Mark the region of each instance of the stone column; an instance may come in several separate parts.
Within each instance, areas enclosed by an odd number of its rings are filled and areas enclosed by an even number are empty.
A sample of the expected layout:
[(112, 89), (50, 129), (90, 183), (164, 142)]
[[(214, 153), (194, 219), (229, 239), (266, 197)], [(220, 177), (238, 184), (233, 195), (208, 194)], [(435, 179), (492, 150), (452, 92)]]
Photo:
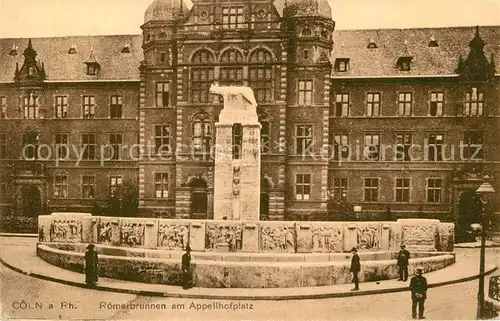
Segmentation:
[(232, 201), (232, 179), (233, 175), (232, 154), (232, 124), (226, 124), (216, 123), (216, 141), (215, 160), (214, 195), (214, 220), (222, 220), (224, 216), (228, 219), (232, 219), (233, 206)]
[(261, 169), (260, 162), (260, 134), (261, 124), (243, 124), (243, 130), (242, 159), (240, 167), (240, 220), (259, 221), (260, 211), (260, 173)]

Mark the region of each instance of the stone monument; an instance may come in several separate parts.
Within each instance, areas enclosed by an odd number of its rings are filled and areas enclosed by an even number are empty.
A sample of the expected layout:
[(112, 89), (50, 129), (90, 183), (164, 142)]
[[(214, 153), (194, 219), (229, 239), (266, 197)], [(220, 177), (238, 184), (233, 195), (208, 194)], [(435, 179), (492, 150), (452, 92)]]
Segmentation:
[(216, 131), (216, 139), (214, 185), (214, 220), (220, 220), (224, 219), (231, 220), (259, 221), (260, 207), (260, 132), (261, 126), (259, 122), (256, 109), (257, 105), (252, 89), (248, 87), (238, 86), (225, 87), (215, 84), (210, 87), (210, 92), (222, 96), (224, 105), (219, 117), (219, 122), (215, 123)]

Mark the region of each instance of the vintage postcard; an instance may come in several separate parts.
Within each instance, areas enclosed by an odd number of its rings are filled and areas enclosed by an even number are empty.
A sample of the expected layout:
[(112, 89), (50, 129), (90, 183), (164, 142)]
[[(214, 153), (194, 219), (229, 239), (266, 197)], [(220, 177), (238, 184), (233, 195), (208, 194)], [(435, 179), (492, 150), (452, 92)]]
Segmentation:
[(500, 0), (0, 0), (0, 291), (2, 320), (461, 320), (498, 318), (500, 311), (500, 105)]

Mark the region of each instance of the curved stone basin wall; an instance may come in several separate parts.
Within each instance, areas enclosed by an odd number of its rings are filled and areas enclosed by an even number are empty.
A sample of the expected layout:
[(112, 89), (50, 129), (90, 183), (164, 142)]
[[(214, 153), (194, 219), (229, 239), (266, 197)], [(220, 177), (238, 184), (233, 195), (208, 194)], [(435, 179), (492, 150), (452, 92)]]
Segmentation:
[[(339, 253), (301, 254), (239, 253), (198, 253), (194, 252), (192, 265), (194, 285), (199, 287), (216, 288), (257, 288), (320, 286), (351, 283), (351, 276), (349, 270), (349, 256)], [(180, 258), (181, 252), (142, 249), (120, 248), (98, 245), (99, 259), (99, 276), (146, 283), (177, 285), (181, 285)], [(84, 257), (84, 244), (50, 244), (38, 243), (37, 248), (37, 255), (47, 262), (63, 268), (82, 273)], [(389, 279), (399, 277), (394, 252), (365, 252), (360, 254), (362, 267), (359, 276), (361, 282)], [(425, 272), (441, 269), (456, 262), (454, 253), (426, 252), (414, 252), (408, 270), (412, 275), (416, 266), (422, 266)]]
[(450, 223), (442, 223), (438, 220), (416, 219), (401, 219), (395, 222), (334, 222), (252, 221), (196, 220), (103, 217), (83, 213), (54, 213), (50, 215), (39, 216), (39, 240), (43, 242), (68, 243), (91, 243), (124, 247), (181, 251), (189, 244), (194, 251), (219, 252), (300, 253), (337, 253), (346, 252), (355, 246), (361, 251), (396, 251), (403, 242), (410, 251), (453, 251), (454, 224)]

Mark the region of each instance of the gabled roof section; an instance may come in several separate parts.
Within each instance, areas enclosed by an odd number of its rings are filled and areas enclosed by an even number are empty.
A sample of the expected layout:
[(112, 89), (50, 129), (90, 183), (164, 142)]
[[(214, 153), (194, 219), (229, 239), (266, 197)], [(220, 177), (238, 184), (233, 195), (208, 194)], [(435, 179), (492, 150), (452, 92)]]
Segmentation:
[[(140, 62), (143, 58), (141, 35), (119, 35), (117, 36), (83, 36), (40, 38), (32, 38), (32, 47), (36, 48), (37, 60), (43, 61), (48, 81), (71, 81), (102, 80), (138, 80)], [(12, 56), (8, 55), (14, 45), (25, 49), (28, 45), (28, 38), (8, 38), (0, 40), (0, 82), (13, 82), (17, 63), (22, 67), (24, 59), (23, 55)], [(85, 62), (90, 58), (90, 48), (92, 48), (100, 66), (99, 78), (88, 76)], [(130, 45), (130, 54), (121, 54), (125, 42)], [(69, 54), (67, 50), (73, 46), (78, 48), (74, 54)]]
[[(337, 30), (333, 33), (334, 45), (332, 52), (332, 62), (337, 58), (345, 58), (347, 53), (350, 60), (350, 69), (346, 72), (332, 72), (332, 76), (347, 77), (370, 77), (425, 76), (455, 75), (460, 55), (467, 58), (470, 50), (469, 43), (475, 38), (475, 27), (449, 27), (445, 28), (393, 29), (363, 30)], [(495, 59), (494, 63), (499, 66), (500, 48), (500, 26), (483, 26), (478, 29), (485, 44), (484, 51), (487, 58), (494, 54)], [(403, 45), (407, 40), (407, 49), (412, 58), (411, 71), (401, 71), (395, 66), (395, 62), (404, 53)], [(429, 40), (433, 38), (439, 43), (439, 47), (429, 47)], [(367, 43), (374, 41), (378, 48), (374, 50), (367, 48)]]

